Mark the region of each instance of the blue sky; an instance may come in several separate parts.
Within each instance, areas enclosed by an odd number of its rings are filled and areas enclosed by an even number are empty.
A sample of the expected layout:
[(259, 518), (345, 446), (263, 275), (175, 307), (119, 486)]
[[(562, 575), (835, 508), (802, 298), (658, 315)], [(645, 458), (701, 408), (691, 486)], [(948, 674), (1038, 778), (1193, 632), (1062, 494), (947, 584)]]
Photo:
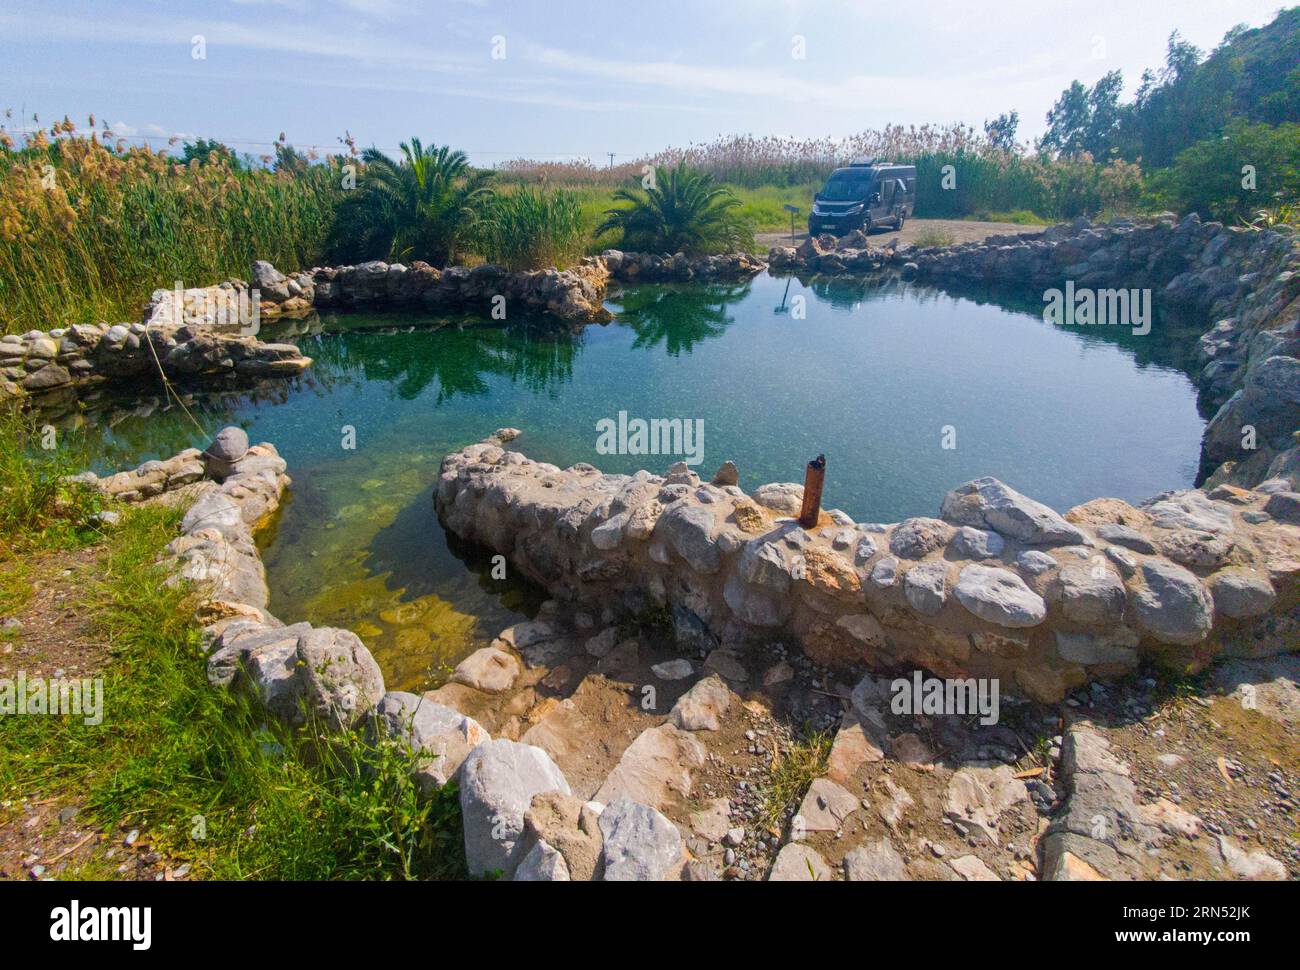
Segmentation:
[[(1201, 47), (1213, 47), (1236, 22), (1260, 26), (1280, 7), (1278, 0), (1085, 0), (914, 0), (887, 4), (874, 0), (595, 0), (118, 0), (111, 2), (0, 0), (0, 106), (83, 122), (90, 111), (121, 134), (164, 140), (171, 135), (216, 137), (258, 155), (283, 131), (293, 143), (334, 150), (345, 128), (361, 143), (390, 150), (411, 134), (462, 148), (480, 165), (520, 156), (541, 158), (632, 156), (734, 133), (792, 136), (842, 136), (889, 123), (964, 122), (975, 125), (1013, 107), (1021, 111), (1021, 137), (1040, 134), (1046, 110), (1072, 78), (1089, 82), (1118, 67), (1131, 93), (1143, 68), (1159, 64), (1173, 28)], [(193, 57), (194, 35), (204, 37), (206, 58)]]

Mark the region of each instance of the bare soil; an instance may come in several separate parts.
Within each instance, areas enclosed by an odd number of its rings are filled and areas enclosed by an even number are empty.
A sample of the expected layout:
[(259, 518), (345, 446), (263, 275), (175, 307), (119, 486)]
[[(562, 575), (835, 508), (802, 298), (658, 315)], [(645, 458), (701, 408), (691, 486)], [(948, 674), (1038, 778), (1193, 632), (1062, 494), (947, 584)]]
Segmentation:
[[(1040, 232), (1046, 227), (1009, 223), (932, 219), (913, 219), (906, 222), (902, 230), (883, 229), (873, 232), (870, 237), (872, 246), (883, 247), (896, 237), (899, 245), (915, 245), (922, 236), (949, 236), (953, 245), (967, 243), (980, 242), (992, 235), (1019, 234), (1031, 234)], [(777, 246), (797, 246), (808, 238), (806, 231), (800, 231), (792, 240), (789, 233), (772, 232), (756, 234), (756, 241), (762, 250)]]
[[(76, 784), (55, 781), (46, 786), (0, 792), (0, 879), (91, 879), (170, 880), (185, 877), (185, 870), (173, 871), (152, 849), (146, 834), (110, 831), (85, 819)], [(37, 555), (26, 565), (32, 580), (33, 594), (24, 607), (5, 620), (16, 620), (18, 625), (7, 629), (0, 643), (0, 678), (15, 678), (20, 669), (29, 677), (89, 678), (100, 674), (111, 658), (110, 646), (94, 635), (83, 595), (106, 551), (102, 545), (70, 552), (60, 551)]]

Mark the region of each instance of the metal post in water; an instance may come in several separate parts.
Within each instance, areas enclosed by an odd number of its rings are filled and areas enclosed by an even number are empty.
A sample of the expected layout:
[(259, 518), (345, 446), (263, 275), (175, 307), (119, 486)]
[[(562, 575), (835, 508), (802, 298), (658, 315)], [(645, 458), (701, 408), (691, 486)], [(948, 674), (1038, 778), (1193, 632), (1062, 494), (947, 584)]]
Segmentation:
[(824, 453), (807, 463), (802, 507), (798, 523), (807, 530), (815, 527), (819, 517), (826, 462)]

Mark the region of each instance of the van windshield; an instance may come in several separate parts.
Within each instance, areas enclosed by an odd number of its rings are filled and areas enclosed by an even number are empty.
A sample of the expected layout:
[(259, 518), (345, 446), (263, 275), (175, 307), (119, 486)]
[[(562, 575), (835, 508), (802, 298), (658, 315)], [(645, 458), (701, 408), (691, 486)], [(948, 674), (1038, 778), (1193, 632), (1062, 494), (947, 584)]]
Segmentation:
[(853, 201), (862, 200), (867, 197), (871, 182), (870, 178), (854, 174), (832, 175), (825, 184), (821, 193), (823, 199), (831, 201)]

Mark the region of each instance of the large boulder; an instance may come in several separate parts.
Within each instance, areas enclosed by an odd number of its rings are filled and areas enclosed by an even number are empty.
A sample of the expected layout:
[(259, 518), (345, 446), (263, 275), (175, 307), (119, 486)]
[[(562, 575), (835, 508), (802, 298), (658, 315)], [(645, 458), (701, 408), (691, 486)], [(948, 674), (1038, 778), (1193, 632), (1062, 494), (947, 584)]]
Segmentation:
[(495, 647), (486, 647), (477, 650), (458, 664), (451, 676), (451, 681), (490, 693), (498, 693), (508, 690), (520, 674), (520, 663), (510, 653)]
[(599, 825), (603, 838), (604, 881), (660, 881), (678, 878), (685, 860), (683, 840), (675, 825), (658, 811), (624, 797), (608, 804), (599, 817)]
[(721, 564), (721, 555), (715, 540), (715, 523), (713, 513), (706, 508), (683, 501), (670, 506), (659, 518), (655, 528), (655, 535), (663, 537), (675, 552), (685, 560), (695, 571), (706, 574), (717, 572)]
[(1118, 625), (1123, 616), (1126, 599), (1126, 591), (1123, 583), (1099, 556), (1090, 563), (1071, 563), (1063, 566), (1055, 578), (1053, 593), (1060, 605), (1062, 615), (1068, 620), (1085, 626), (1107, 628)]
[(263, 260), (255, 260), (252, 265), (252, 287), (258, 291), (258, 298), (262, 301), (266, 301), (274, 303), (283, 303), (290, 299), (291, 295), (288, 278), (277, 270), (271, 263)]
[(988, 529), (1031, 545), (1069, 545), (1082, 543), (1086, 538), (1083, 532), (1050, 508), (1021, 494), (995, 478), (983, 477), (967, 483), (949, 492), (942, 503), (941, 518), (956, 525)]
[(372, 655), (359, 638), (351, 631), (332, 628), (312, 628), (298, 639), (296, 664), (308, 715), (315, 716), (334, 729), (351, 727), (381, 700), (385, 692), (382, 674)]
[(894, 555), (910, 559), (919, 559), (945, 546), (954, 532), (951, 526), (940, 520), (922, 517), (915, 517), (904, 520), (896, 527), (890, 537), (889, 544), (890, 550)]
[[(530, 842), (542, 843), (557, 852), (563, 858), (565, 878), (576, 881), (591, 881), (600, 872), (603, 837), (599, 825), (599, 817), (604, 808), (595, 802), (584, 802), (579, 798), (556, 791), (535, 795), (525, 817), (525, 837)], [(523, 878), (547, 878), (529, 875)], [(555, 868), (547, 868), (545, 872), (554, 872)], [(522, 878), (517, 872), (516, 879)]]
[(754, 502), (761, 506), (786, 513), (797, 514), (801, 511), (804, 490), (802, 485), (795, 483), (768, 483), (758, 487), (751, 496)]
[(1209, 578), (1208, 582), (1216, 613), (1236, 619), (1250, 618), (1268, 612), (1273, 606), (1277, 598), (1275, 590), (1268, 576), (1261, 571), (1241, 568), (1229, 568), (1216, 573)]
[(694, 770), (704, 766), (707, 754), (705, 747), (690, 733), (670, 724), (664, 724), (643, 731), (627, 748), (594, 797), (596, 801), (607, 804), (623, 796), (656, 808), (676, 798), (683, 799), (690, 796)]
[(202, 458), (208, 475), (219, 482), (234, 472), (235, 464), (245, 457), (249, 449), (249, 440), (247, 434), (243, 429), (233, 426), (228, 426), (220, 431), (202, 454)]
[(461, 769), (460, 794), (467, 869), (472, 876), (500, 871), (505, 878), (512, 877), (524, 854), (523, 834), (525, 817), (535, 795), (552, 790), (571, 795), (565, 776), (541, 748), (498, 738), (479, 745), (467, 757)]
[(731, 691), (719, 676), (713, 675), (700, 680), (676, 702), (669, 715), (670, 721), (679, 728), (688, 731), (708, 730), (715, 731), (719, 729), (721, 720), (730, 705)]
[(241, 670), (258, 701), (271, 716), (295, 727), (315, 718), (331, 729), (350, 728), (379, 703), (385, 693), (382, 675), (373, 657), (355, 634), (336, 628), (313, 628), (305, 623), (283, 628), (256, 628), (217, 644), (207, 663), (210, 681), (231, 683)]
[(913, 609), (925, 616), (935, 616), (940, 612), (946, 600), (947, 564), (940, 559), (915, 565), (904, 576), (904, 591), (906, 599)]
[(774, 594), (782, 595), (789, 592), (796, 572), (798, 561), (795, 554), (785, 544), (770, 541), (762, 536), (746, 542), (737, 561), (736, 574), (746, 582)]
[(180, 528), (183, 534), (191, 534), (204, 529), (213, 529), (229, 538), (247, 533), (240, 506), (229, 496), (214, 489), (202, 494), (195, 500), (183, 517)]

